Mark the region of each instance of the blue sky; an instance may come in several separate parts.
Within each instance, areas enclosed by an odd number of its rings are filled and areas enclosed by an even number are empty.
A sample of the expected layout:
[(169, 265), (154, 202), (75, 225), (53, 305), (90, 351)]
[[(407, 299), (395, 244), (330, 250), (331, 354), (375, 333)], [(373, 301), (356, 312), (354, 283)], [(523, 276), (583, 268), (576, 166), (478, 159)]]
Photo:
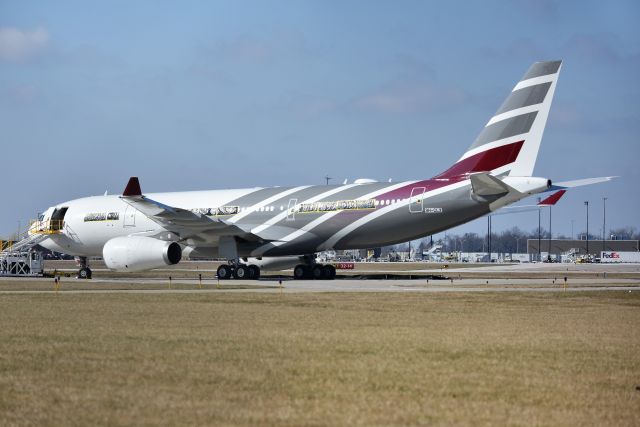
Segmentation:
[[(632, 1), (588, 1), (378, 2), (356, 1), (165, 2), (145, 1), (101, 2), (0, 2), (0, 141), (3, 183), (0, 236), (7, 236), (39, 211), (58, 202), (88, 195), (120, 192), (131, 174), (140, 176), (144, 192), (322, 183), (327, 173), (338, 182), (364, 177), (396, 181), (434, 176), (460, 157), (532, 61), (563, 58), (564, 64), (535, 173), (558, 181), (592, 176), (621, 175), (616, 182), (572, 190), (553, 211), (554, 232), (581, 231), (585, 225), (584, 200), (591, 200), (590, 231), (596, 233), (602, 224), (602, 196), (607, 196), (607, 227), (639, 226), (640, 91), (640, 3)], [(537, 226), (537, 213), (495, 217), (494, 231), (517, 225), (528, 231)], [(486, 221), (481, 219), (455, 230), (484, 232)]]

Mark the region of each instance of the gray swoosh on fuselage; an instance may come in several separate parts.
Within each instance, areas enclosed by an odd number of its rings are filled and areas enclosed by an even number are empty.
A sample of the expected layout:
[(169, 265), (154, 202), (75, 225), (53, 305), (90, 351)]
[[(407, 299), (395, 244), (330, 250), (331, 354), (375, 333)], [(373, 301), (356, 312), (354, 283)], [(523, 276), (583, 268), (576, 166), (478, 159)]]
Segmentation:
[(391, 211), (357, 228), (336, 242), (333, 249), (340, 249), (348, 247), (368, 248), (383, 245), (399, 243), (424, 237), (450, 228), (486, 214), (489, 212), (488, 204), (477, 202), (470, 197), (469, 187), (465, 186), (425, 199), (424, 207), (427, 212), (431, 208), (443, 209), (441, 213), (410, 213), (407, 205)]
[[(332, 189), (336, 189), (338, 186), (315, 186), (301, 190), (275, 202), (276, 208), (273, 212), (253, 212), (237, 222), (237, 225), (246, 230), (263, 224), (281, 213), (280, 206), (287, 208), (290, 199), (297, 199), (298, 204), (302, 203)], [(267, 240), (278, 240), (303, 227), (326, 213), (327, 212), (311, 212), (307, 213), (296, 213), (293, 217), (287, 218), (286, 217), (259, 233), (259, 236)], [(349, 200), (354, 200), (371, 193), (395, 185), (387, 183), (373, 183), (354, 186), (344, 186), (344, 190), (319, 199), (318, 202)], [(364, 215), (370, 211), (359, 211), (360, 215)]]

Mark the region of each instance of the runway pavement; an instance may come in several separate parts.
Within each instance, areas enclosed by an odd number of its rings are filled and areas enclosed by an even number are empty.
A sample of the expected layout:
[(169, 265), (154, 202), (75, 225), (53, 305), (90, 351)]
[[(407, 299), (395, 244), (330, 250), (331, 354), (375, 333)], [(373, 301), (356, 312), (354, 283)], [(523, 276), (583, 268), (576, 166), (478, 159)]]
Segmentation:
[[(203, 274), (202, 282), (195, 278), (175, 277), (170, 281), (154, 272), (149, 272), (149, 276), (127, 277), (114, 273), (89, 280), (62, 277), (58, 291), (54, 290), (52, 278), (0, 278), (0, 294), (65, 293), (201, 293), (228, 292), (293, 293), (324, 292), (550, 292), (611, 291), (640, 292), (640, 264), (522, 264), (508, 265), (502, 264), (477, 266), (453, 264), (448, 268), (418, 270), (410, 263), (393, 265), (394, 270), (390, 270), (389, 280), (381, 280), (386, 267), (372, 262), (377, 268), (367, 276), (367, 266), (361, 265), (357, 275), (352, 278), (346, 276), (334, 281), (292, 280), (287, 276), (265, 276), (260, 281), (240, 280), (219, 281), (211, 274)], [(397, 275), (411, 273), (421, 278)], [(433, 280), (435, 276), (446, 277), (446, 280)]]
[(94, 279), (90, 281), (74, 279), (63, 279), (58, 291), (54, 290), (51, 279), (37, 279), (16, 288), (16, 283), (20, 284), (21, 279), (4, 279), (0, 280), (0, 294), (48, 294), (52, 293), (69, 294), (90, 293), (99, 294), (110, 293), (161, 294), (238, 292), (281, 293), (337, 292), (529, 292), (621, 291), (640, 292), (640, 279), (614, 279), (596, 278), (569, 279), (566, 284), (562, 278), (555, 280), (525, 279), (472, 279), (450, 280), (353, 280), (348, 279), (329, 281), (262, 280), (258, 281), (229, 281), (203, 280), (201, 285), (197, 280), (173, 280), (170, 285), (166, 279)]

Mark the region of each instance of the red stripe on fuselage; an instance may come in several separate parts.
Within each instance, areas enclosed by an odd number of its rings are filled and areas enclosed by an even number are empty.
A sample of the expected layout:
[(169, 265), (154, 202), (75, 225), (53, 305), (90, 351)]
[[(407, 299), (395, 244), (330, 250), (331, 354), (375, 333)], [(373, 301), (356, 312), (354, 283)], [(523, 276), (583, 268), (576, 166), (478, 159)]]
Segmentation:
[(417, 182), (377, 196), (376, 199), (381, 200), (387, 200), (402, 199), (410, 197), (411, 193), (414, 188), (423, 188), (428, 192), (463, 180), (468, 179), (468, 174), (476, 172), (487, 172), (502, 167), (515, 161), (525, 141), (520, 141), (490, 149), (471, 156), (458, 162), (442, 173), (433, 178)]
[[(449, 179), (443, 179), (439, 180), (433, 179), (429, 179), (417, 182), (391, 191), (377, 196), (375, 198), (382, 201), (389, 200), (403, 199), (411, 197), (411, 193), (414, 188), (424, 188), (425, 193), (436, 189), (441, 188), (466, 179), (463, 175)], [(418, 196), (423, 193), (418, 193), (413, 196)]]

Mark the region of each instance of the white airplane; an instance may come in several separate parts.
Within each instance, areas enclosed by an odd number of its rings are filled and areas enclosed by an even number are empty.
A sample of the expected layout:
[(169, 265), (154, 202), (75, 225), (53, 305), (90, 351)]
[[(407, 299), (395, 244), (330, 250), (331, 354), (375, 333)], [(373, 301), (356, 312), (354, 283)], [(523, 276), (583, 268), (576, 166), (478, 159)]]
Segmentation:
[(605, 181), (612, 177), (588, 179), (554, 186), (549, 178), (532, 176), (535, 163), (561, 68), (561, 61), (534, 62), (469, 148), (455, 164), (433, 178), (395, 183), (382, 183), (369, 180), (359, 180), (351, 184), (335, 185), (260, 188), (143, 194), (137, 176), (130, 179), (122, 195), (109, 195), (76, 199), (48, 208), (31, 229), (32, 234), (47, 234), (40, 244), (49, 249), (79, 257), (81, 262), (79, 277), (90, 278), (92, 273), (86, 263), (87, 257), (103, 257), (108, 268), (118, 271), (141, 271), (178, 263), (182, 257), (214, 257), (229, 260), (217, 270), (218, 278), (259, 278), (261, 268), (282, 268), (294, 266), (294, 278), (332, 279), (336, 275), (334, 266), (316, 263), (314, 254), (320, 251), (378, 247), (416, 239), (448, 229), (488, 214), (536, 193)]

